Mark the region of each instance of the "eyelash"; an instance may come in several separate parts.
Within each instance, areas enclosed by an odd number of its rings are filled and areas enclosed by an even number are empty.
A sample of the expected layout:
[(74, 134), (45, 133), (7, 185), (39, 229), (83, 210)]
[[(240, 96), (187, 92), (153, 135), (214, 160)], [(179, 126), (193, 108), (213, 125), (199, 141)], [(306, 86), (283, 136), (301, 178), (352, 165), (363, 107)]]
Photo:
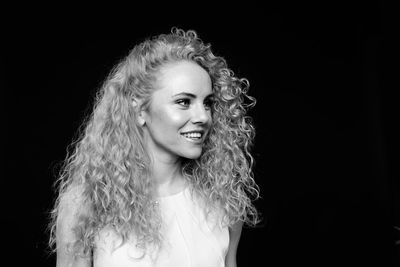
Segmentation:
[(204, 103), (205, 107), (206, 105), (208, 109), (212, 109), (211, 108), (213, 104), (213, 100), (209, 99), (207, 99)]
[(180, 99), (176, 101), (176, 103), (182, 106), (187, 107), (190, 105), (190, 99)]
[[(190, 105), (191, 100), (187, 98), (185, 99), (180, 99), (176, 101), (177, 104), (182, 106), (186, 108)], [(205, 101), (204, 104), (206, 107), (206, 109), (211, 109), (213, 102), (213, 101), (209, 99)]]

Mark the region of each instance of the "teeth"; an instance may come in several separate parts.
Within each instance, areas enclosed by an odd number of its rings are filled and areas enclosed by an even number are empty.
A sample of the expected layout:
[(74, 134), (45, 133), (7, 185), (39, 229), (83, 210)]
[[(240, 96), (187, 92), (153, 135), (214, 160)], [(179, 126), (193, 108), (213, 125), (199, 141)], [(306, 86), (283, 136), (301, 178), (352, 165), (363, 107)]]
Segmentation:
[(187, 138), (201, 138), (201, 133), (186, 133), (182, 135), (185, 136)]

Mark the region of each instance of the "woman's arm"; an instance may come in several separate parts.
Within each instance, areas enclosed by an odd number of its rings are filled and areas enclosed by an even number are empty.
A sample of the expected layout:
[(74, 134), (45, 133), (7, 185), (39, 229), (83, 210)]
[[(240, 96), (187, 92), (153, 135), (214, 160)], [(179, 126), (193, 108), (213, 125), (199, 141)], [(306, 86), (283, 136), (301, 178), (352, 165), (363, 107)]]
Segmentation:
[(225, 260), (225, 266), (228, 267), (235, 267), (237, 266), (236, 261), (236, 254), (241, 234), (243, 223), (244, 222), (237, 222), (236, 224), (229, 228), (229, 234), (230, 238), (228, 250)]
[(72, 244), (76, 240), (76, 236), (73, 229), (77, 222), (78, 217), (82, 214), (82, 207), (83, 207), (81, 199), (80, 191), (76, 189), (73, 189), (61, 197), (60, 201), (59, 210), (57, 221), (56, 231), (57, 253), (57, 267), (91, 267), (91, 258), (85, 258), (74, 255), (72, 251), (68, 250), (68, 244)]

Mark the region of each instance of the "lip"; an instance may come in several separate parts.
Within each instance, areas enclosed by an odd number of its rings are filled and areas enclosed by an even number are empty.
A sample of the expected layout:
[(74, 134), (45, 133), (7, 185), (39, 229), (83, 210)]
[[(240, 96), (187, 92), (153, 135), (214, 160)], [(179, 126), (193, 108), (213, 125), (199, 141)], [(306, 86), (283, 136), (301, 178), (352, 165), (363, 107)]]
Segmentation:
[(205, 132), (205, 130), (203, 129), (194, 129), (196, 130), (184, 131), (186, 132), (181, 132), (181, 134), (194, 133), (201, 133), (202, 135), (203, 136)]
[[(179, 134), (187, 141), (196, 144), (202, 144), (204, 142), (206, 134), (207, 134), (205, 130), (201, 129), (202, 130), (193, 130), (182, 132)], [(201, 133), (201, 138), (196, 140), (190, 139), (185, 137), (184, 134), (188, 134), (189, 133)]]

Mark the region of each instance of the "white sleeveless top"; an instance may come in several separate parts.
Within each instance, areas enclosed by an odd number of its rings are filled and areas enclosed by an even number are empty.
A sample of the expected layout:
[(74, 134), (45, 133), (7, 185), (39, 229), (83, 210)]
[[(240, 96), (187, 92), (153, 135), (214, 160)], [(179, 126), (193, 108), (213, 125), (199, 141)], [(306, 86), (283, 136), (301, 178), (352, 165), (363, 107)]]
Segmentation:
[(229, 232), (227, 227), (223, 227), (218, 219), (210, 215), (206, 221), (204, 213), (197, 201), (193, 200), (190, 194), (190, 190), (187, 188), (179, 193), (169, 196), (160, 198), (159, 201), (163, 222), (162, 230), (164, 241), (163, 245), (160, 251), (153, 257), (147, 252), (143, 257), (143, 252), (136, 248), (134, 244), (127, 242), (122, 246), (118, 247), (120, 241), (112, 231), (103, 230), (96, 241), (96, 248), (93, 255), (94, 267), (147, 267), (152, 266), (175, 267), (225, 267), (225, 258), (229, 243)]

